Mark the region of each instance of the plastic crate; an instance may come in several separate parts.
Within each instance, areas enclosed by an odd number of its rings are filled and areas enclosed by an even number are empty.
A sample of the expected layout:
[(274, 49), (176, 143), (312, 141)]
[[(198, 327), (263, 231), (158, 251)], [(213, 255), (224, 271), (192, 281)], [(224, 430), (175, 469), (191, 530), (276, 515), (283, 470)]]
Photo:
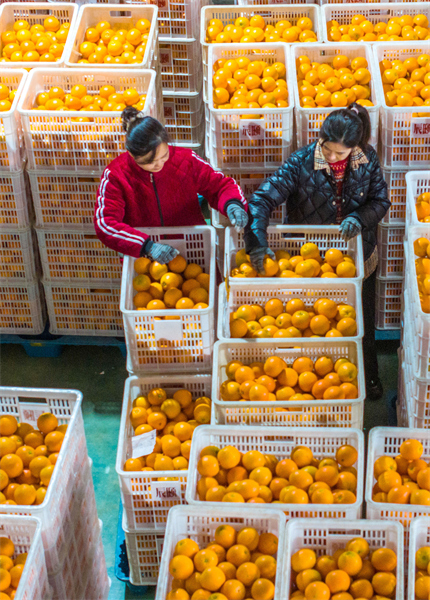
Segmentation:
[(377, 329), (384, 330), (393, 330), (400, 329), (402, 316), (402, 302), (403, 278), (393, 279), (395, 278), (377, 277), (376, 282), (376, 315), (375, 324)]
[[(140, 63), (127, 64), (126, 69), (152, 69), (157, 58), (158, 30), (157, 21), (158, 7), (141, 3), (138, 7), (132, 5), (125, 7), (119, 4), (112, 5), (86, 4), (80, 8), (75, 27), (73, 31), (72, 40), (68, 47), (65, 59), (65, 66), (82, 68), (82, 63), (78, 63), (82, 56), (79, 50), (80, 45), (84, 42), (86, 30), (102, 21), (108, 21), (113, 27), (120, 25), (130, 26), (142, 18), (149, 20), (151, 24), (144, 55)], [(92, 68), (107, 68), (113, 72), (124, 68), (123, 64), (114, 63), (104, 64), (91, 63)]]
[(405, 565), (407, 565), (409, 545), (409, 529), (411, 521), (414, 517), (430, 515), (430, 507), (422, 505), (378, 503), (372, 500), (372, 489), (375, 482), (373, 472), (373, 465), (377, 458), (386, 455), (396, 457), (399, 453), (400, 447), (404, 440), (413, 439), (419, 440), (424, 446), (423, 458), (429, 461), (430, 449), (430, 431), (423, 429), (376, 427), (371, 429), (369, 433), (367, 463), (365, 496), (366, 506), (366, 518), (382, 521), (393, 521), (401, 523), (404, 528), (404, 545)]
[(406, 224), (407, 228), (406, 230), (408, 233), (409, 226), (426, 226), (418, 220), (415, 206), (417, 197), (425, 192), (430, 192), (430, 170), (425, 171), (409, 171), (406, 175), (407, 198), (406, 201)]
[[(336, 248), (349, 255), (354, 260), (356, 268), (356, 277), (351, 279), (341, 278), (342, 282), (362, 283), (364, 275), (364, 265), (361, 233), (347, 242), (341, 237), (338, 226), (314, 225), (278, 225), (267, 227), (267, 239), (269, 247), (274, 251), (284, 249), (293, 254), (299, 254), (301, 246), (305, 243), (310, 242), (317, 244), (323, 255), (327, 249)], [(226, 228), (225, 259), (224, 275), (228, 278), (228, 282), (230, 286), (244, 283), (243, 279), (230, 276), (231, 270), (236, 267), (235, 258), (236, 253), (245, 246), (243, 232), (236, 232), (233, 227)], [(264, 284), (271, 281), (276, 281), (280, 282), (280, 278), (262, 278), (247, 278), (246, 282), (254, 284)], [(301, 278), (300, 285), (309, 281), (318, 283), (323, 280), (319, 278)], [(335, 280), (331, 278), (330, 285)]]
[[(161, 376), (129, 377), (125, 383), (116, 464), (116, 470), (118, 474), (126, 527), (128, 531), (145, 531), (159, 529), (165, 530), (168, 513), (171, 507), (185, 502), (185, 490), (188, 471), (179, 471), (136, 472), (124, 471), (123, 467), (126, 460), (131, 457), (131, 439), (133, 432), (129, 417), (135, 399), (141, 395), (145, 395), (155, 387), (162, 387), (169, 394), (173, 394), (179, 389), (185, 388), (190, 391), (195, 398), (202, 396), (210, 397), (211, 391), (211, 375), (178, 375)], [(164, 499), (158, 500), (152, 497), (152, 488), (156, 482), (158, 490), (165, 490), (171, 486), (176, 494), (170, 499)], [(158, 482), (159, 477), (175, 478), (174, 486), (170, 481)]]
[[(374, 25), (380, 22), (388, 23), (391, 18), (406, 15), (414, 16), (418, 14), (423, 14), (430, 18), (430, 6), (428, 2), (417, 2), (413, 5), (401, 6), (388, 2), (378, 2), (376, 7), (367, 3), (345, 3), (340, 5), (326, 4), (321, 9), (323, 42), (329, 42), (327, 28), (327, 23), (333, 20), (337, 21), (341, 25), (350, 25), (352, 17), (358, 14), (362, 15)], [(397, 40), (401, 42), (404, 40)]]
[(380, 102), (376, 80), (379, 76), (379, 68), (375, 66), (370, 44), (354, 43), (294, 44), (291, 48), (291, 65), (293, 73), (294, 87), (294, 96), (298, 147), (310, 144), (318, 140), (320, 130), (324, 121), (329, 114), (339, 109), (330, 107), (318, 108), (301, 108), (297, 78), (296, 59), (301, 55), (307, 55), (312, 62), (331, 64), (334, 57), (341, 54), (351, 59), (358, 57), (366, 58), (371, 76), (370, 86), (371, 92), (371, 100), (375, 106), (367, 108), (371, 125), (371, 133), (369, 142), (376, 150), (378, 145), (378, 135)]
[(60, 335), (110, 336), (119, 337), (123, 335), (123, 324), (121, 312), (119, 308), (120, 296), (120, 284), (112, 285), (109, 281), (95, 284), (83, 284), (78, 282), (65, 284), (44, 283), (44, 287), (50, 325), (50, 333)]
[(403, 360), (401, 367), (403, 372), (403, 387), (402, 391), (403, 401), (409, 410), (408, 413), (407, 426), (414, 428), (425, 429), (430, 430), (430, 379), (418, 378), (414, 377), (412, 362), (412, 347), (404, 347)]
[(142, 531), (128, 530), (125, 515), (123, 515), (123, 526), (130, 572), (130, 583), (135, 586), (150, 585), (157, 585), (159, 574), (159, 570), (165, 535), (165, 531), (150, 530)]
[[(212, 364), (212, 355), (214, 339), (215, 270), (215, 231), (210, 225), (178, 228), (145, 228), (154, 242), (162, 241), (178, 249), (187, 261), (199, 264), (210, 277), (209, 297), (208, 308), (204, 309), (143, 311), (134, 309), (132, 280), (135, 275), (133, 258), (128, 256), (124, 258), (120, 307), (123, 314), (127, 351), (127, 371), (136, 374), (158, 372), (164, 373), (178, 371), (210, 371)], [(167, 316), (180, 318), (175, 320), (158, 319)]]
[(389, 596), (398, 600), (404, 600), (403, 538), (403, 528), (397, 523), (384, 523), (374, 520), (347, 520), (340, 522), (334, 519), (328, 519), (321, 524), (321, 520), (311, 519), (296, 519), (287, 523), (283, 556), (283, 568), (286, 575), (283, 579), (282, 597), (288, 599), (293, 590), (292, 583), (292, 577), (291, 558), (294, 553), (303, 548), (308, 548), (314, 550), (317, 556), (328, 555), (332, 556), (337, 550), (345, 548), (348, 542), (355, 537), (363, 537), (368, 543), (372, 552), (380, 548), (388, 548), (394, 551), (397, 556), (396, 576), (397, 580), (395, 596)]
[[(89, 92), (97, 92), (102, 85), (113, 85), (119, 92), (133, 86), (140, 94), (147, 93), (143, 114), (162, 118), (159, 110), (155, 93), (155, 71), (124, 69), (121, 64), (121, 71), (92, 68), (58, 69), (33, 69), (28, 77), (18, 105), (23, 127), (28, 159), (28, 168), (32, 170), (46, 169), (63, 171), (101, 171), (115, 158), (124, 152), (124, 143), (125, 137), (122, 129), (120, 112), (56, 111), (45, 111), (33, 110), (38, 92), (49, 90), (51, 86), (57, 85), (68, 91), (74, 84), (84, 84)], [(76, 117), (87, 117), (89, 122), (75, 122)]]
[[(381, 75), (379, 69), (379, 64), (381, 60), (387, 59), (392, 61), (397, 59), (404, 60), (409, 57), (415, 57), (428, 52), (429, 48), (428, 41), (420, 42), (408, 42), (402, 41), (402, 44), (391, 43), (378, 43), (373, 45), (373, 50), (376, 63), (376, 81), (381, 107), (380, 111), (381, 121), (381, 164), (385, 167), (409, 167), (426, 168), (430, 160), (430, 147), (427, 129), (430, 116), (430, 107), (420, 106), (417, 114), (417, 107), (388, 107), (385, 100)], [(415, 116), (421, 114), (426, 116)]]
[(226, 25), (235, 22), (236, 18), (243, 17), (250, 18), (255, 15), (262, 15), (267, 25), (275, 26), (277, 22), (285, 19), (291, 22), (294, 27), (300, 18), (307, 17), (311, 19), (313, 24), (313, 30), (316, 34), (318, 41), (323, 41), (320, 20), (320, 8), (314, 4), (305, 4), (295, 5), (291, 2), (290, 4), (273, 4), (268, 7), (264, 6), (260, 7), (248, 6), (227, 6), (223, 5), (213, 6), (208, 6), (202, 9), (200, 25), (200, 42), (202, 46), (203, 62), (203, 71), (205, 94), (205, 102), (208, 98), (208, 49), (211, 44), (207, 42), (206, 32), (210, 21), (213, 19), (219, 19)]
[[(209, 144), (208, 143), (209, 159), (214, 168), (223, 169), (248, 169), (254, 172), (263, 169), (275, 169), (281, 166), (292, 152), (294, 144), (293, 125), (293, 110), (294, 106), (292, 68), (288, 45), (281, 43), (272, 44), (268, 43), (244, 44), (210, 44), (208, 56), (208, 70)], [(215, 109), (213, 102), (213, 85), (211, 73), (214, 63), (219, 59), (233, 59), (242, 56), (251, 56), (253, 60), (264, 60), (270, 65), (276, 62), (282, 62), (287, 69), (286, 77), (289, 94), (288, 108), (267, 108), (258, 110), (259, 118), (255, 118), (256, 109)]]
[(415, 585), (416, 575), (415, 554), (418, 549), (424, 546), (430, 546), (430, 517), (420, 517), (412, 520), (410, 527), (409, 551), (410, 549), (408, 569), (406, 573), (406, 580), (408, 583), (408, 591), (407, 600), (415, 600)]
[(34, 240), (31, 228), (20, 229), (6, 228), (0, 230), (0, 284), (31, 283), (36, 277), (36, 257), (34, 249)]
[(15, 600), (50, 600), (52, 596), (48, 581), (48, 577), (41, 536), (41, 523), (37, 519), (25, 516), (9, 515), (1, 515), (0, 534), (9, 538), (15, 544), (15, 551), (14, 556), (23, 553), (28, 553), (27, 559), (21, 577), (19, 585), (14, 596)]
[(97, 237), (94, 233), (85, 233), (68, 228), (63, 230), (47, 229), (37, 229), (38, 244), (45, 282), (55, 282), (55, 280), (62, 279), (64, 283), (71, 280), (77, 282), (84, 283), (106, 281), (113, 283), (119, 283), (121, 278), (121, 261), (118, 253), (106, 247)]
[(2, 513), (13, 515), (17, 513), (39, 518), (42, 524), (42, 537), (48, 571), (53, 571), (61, 564), (67, 551), (65, 529), (71, 497), (84, 486), (83, 476), (85, 472), (81, 467), (88, 459), (81, 406), (82, 394), (75, 390), (14, 387), (0, 387), (0, 414), (9, 414), (15, 416), (19, 422), (26, 422), (35, 425), (40, 414), (48, 411), (56, 415), (60, 424), (69, 424), (45, 499), (41, 505), (22, 506), (2, 505)]
[[(78, 8), (77, 4), (66, 2), (62, 3), (30, 2), (7, 2), (0, 7), (0, 32), (13, 29), (13, 25), (17, 20), (24, 19), (32, 26), (36, 24), (43, 25), (44, 19), (50, 16), (55, 17), (62, 23), (69, 22), (70, 24), (69, 32), (62, 55), (58, 61), (50, 62), (44, 62), (43, 65), (46, 69), (64, 66), (66, 57), (70, 51), (73, 40), (73, 34), (77, 20)], [(6, 68), (19, 68), (28, 70), (40, 66), (39, 62), (20, 61), (22, 62), (5, 62), (1, 65)]]
[(188, 93), (201, 91), (202, 83), (201, 58), (201, 48), (199, 42), (195, 39), (190, 40), (162, 41), (159, 42), (159, 60), (161, 75), (161, 83), (163, 91), (167, 92)]
[(44, 331), (46, 319), (46, 313), (44, 304), (42, 304), (41, 287), (39, 282), (35, 281), (30, 283), (23, 283), (0, 285), (0, 333), (5, 333), (21, 335), (36, 335), (40, 334)]
[[(6, 85), (12, 90), (16, 90), (16, 94), (10, 110), (5, 112), (0, 112), (0, 172), (20, 171), (23, 169), (24, 147), (24, 143), (20, 116), (17, 109), (19, 101), (27, 79), (27, 72), (23, 69), (11, 69), (2, 67), (0, 70), (0, 83)], [(3, 66), (8, 63), (2, 63)], [(15, 62), (10, 64), (16, 65)]]
[(31, 201), (27, 194), (27, 189), (24, 171), (5, 173), (0, 172), (0, 229), (5, 228), (27, 228), (30, 224), (29, 207)]
[(405, 226), (395, 226), (385, 225), (380, 223), (378, 227), (378, 238), (377, 242), (378, 248), (378, 275), (384, 277), (389, 277), (398, 278), (403, 276), (404, 272), (404, 250)]
[(204, 123), (204, 105), (200, 93), (191, 93), (181, 95), (163, 95), (163, 100), (165, 127), (173, 143), (178, 143), (182, 145), (187, 144), (201, 143), (203, 135)]
[[(304, 445), (311, 449), (315, 456), (320, 457), (333, 456), (338, 447), (344, 444), (351, 445), (358, 450), (357, 468), (357, 481), (356, 502), (348, 505), (316, 505), (312, 504), (302, 505), (277, 503), (276, 508), (285, 514), (287, 521), (294, 518), (302, 517), (323, 519), (327, 518), (354, 519), (360, 517), (363, 500), (364, 463), (364, 434), (356, 429), (347, 429), (321, 428), (303, 429), (280, 427), (238, 427), (230, 426), (204, 426), (195, 430), (190, 457), (189, 473), (186, 496), (188, 503), (202, 512), (210, 513), (221, 510), (222, 503), (208, 502), (198, 500), (197, 491), (198, 476), (197, 465), (201, 450), (210, 444), (221, 448), (231, 444), (243, 453), (254, 449), (268, 455), (275, 455), (279, 460), (289, 457), (294, 447), (298, 445)], [(248, 509), (253, 514), (258, 515), (260, 511), (264, 512), (270, 505), (256, 504)], [(246, 506), (242, 508), (242, 513), (246, 512)]]
[[(365, 394), (363, 356), (360, 342), (347, 340), (341, 342), (312, 339), (311, 341), (301, 339), (292, 341), (276, 340), (250, 342), (245, 340), (241, 341), (217, 342), (215, 345), (212, 390), (212, 420), (214, 424), (227, 425), (247, 425), (311, 427), (363, 428), (363, 410)], [(264, 361), (270, 356), (276, 355), (290, 361), (302, 355), (309, 356), (313, 359), (328, 354), (335, 359), (347, 356), (358, 367), (358, 384), (359, 398), (351, 400), (276, 401), (275, 406), (262, 402), (229, 402), (221, 400), (219, 390), (222, 383), (228, 379), (225, 373), (225, 367), (230, 360), (240, 360), (246, 364), (256, 361)]]
[[(156, 591), (155, 600), (164, 600), (171, 588), (172, 578), (169, 572), (169, 562), (173, 556), (175, 544), (183, 538), (189, 537), (197, 542), (202, 548), (214, 539), (216, 528), (222, 524), (228, 524), (238, 531), (244, 527), (254, 527), (259, 534), (267, 532), (275, 534), (279, 539), (278, 548), (283, 548), (284, 543), (285, 519), (281, 512), (268, 508), (254, 512), (252, 507), (248, 513), (242, 508), (223, 506), (215, 508), (188, 507), (176, 507), (171, 510), (168, 521), (158, 583)], [(279, 568), (276, 573), (275, 586), (275, 594), (273, 600), (281, 600), (280, 590), (282, 574)], [(282, 554), (278, 550), (278, 562)]]
[(388, 197), (391, 202), (391, 206), (386, 214), (382, 219), (381, 223), (393, 226), (394, 225), (405, 225), (406, 215), (406, 176), (408, 172), (406, 169), (390, 169), (382, 168), (382, 173), (388, 189)]
[[(238, 5), (241, 6), (250, 6), (263, 5), (272, 4), (274, 0), (238, 0)], [(290, 4), (294, 5), (301, 4), (316, 4), (315, 0), (291, 0)]]
[[(403, 318), (405, 329), (409, 332), (408, 341), (412, 348), (412, 354), (413, 360), (411, 363), (413, 370), (413, 376), (423, 379), (430, 379), (430, 315), (422, 312), (418, 296), (418, 290), (416, 280), (414, 276), (415, 281), (411, 282), (405, 278), (404, 290), (404, 313)], [(415, 293), (417, 297), (415, 303), (411, 299)]]
[(123, 3), (128, 5), (135, 4), (141, 5), (147, 3), (156, 4), (158, 7), (158, 32), (160, 40), (166, 40), (166, 38), (174, 39), (197, 38), (199, 29), (199, 24), (201, 8), (207, 4), (209, 0), (169, 0), (161, 2), (157, 0), (152, 0), (152, 2), (148, 0), (123, 0)]
[(111, 581), (108, 575), (106, 561), (102, 540), (100, 539), (96, 548), (91, 569), (88, 570), (86, 586), (83, 597), (87, 599), (96, 600), (108, 600)]

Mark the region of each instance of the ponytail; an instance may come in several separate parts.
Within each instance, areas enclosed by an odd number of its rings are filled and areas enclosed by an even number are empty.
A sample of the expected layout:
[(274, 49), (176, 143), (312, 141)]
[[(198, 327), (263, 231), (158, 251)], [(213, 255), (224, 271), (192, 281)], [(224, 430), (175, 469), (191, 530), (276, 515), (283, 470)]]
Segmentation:
[(147, 163), (151, 163), (154, 159), (159, 145), (163, 143), (169, 143), (169, 137), (167, 132), (161, 123), (152, 117), (148, 116), (144, 116), (142, 112), (133, 107), (126, 107), (121, 114), (122, 122), (122, 127), (126, 134), (125, 148), (135, 158), (137, 158), (149, 155)]
[(348, 148), (352, 148), (358, 146), (365, 149), (369, 142), (371, 131), (370, 117), (366, 108), (356, 103), (352, 103), (348, 108), (336, 110), (329, 114), (322, 125), (319, 136), (323, 143), (328, 142), (340, 143)]

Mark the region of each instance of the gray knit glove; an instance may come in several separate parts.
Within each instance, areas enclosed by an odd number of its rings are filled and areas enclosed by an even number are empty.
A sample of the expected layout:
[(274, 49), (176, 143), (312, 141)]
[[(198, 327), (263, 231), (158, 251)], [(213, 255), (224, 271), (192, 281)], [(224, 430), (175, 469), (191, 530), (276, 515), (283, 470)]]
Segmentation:
[(257, 247), (249, 252), (252, 267), (256, 270), (258, 274), (263, 275), (265, 274), (264, 265), (264, 259), (266, 255), (275, 260), (276, 258), (274, 252), (270, 248), (266, 247)]
[(161, 264), (165, 264), (169, 262), (175, 258), (180, 252), (176, 249), (171, 246), (166, 244), (162, 244), (154, 242), (147, 242), (145, 249), (145, 254), (153, 260), (157, 261)]
[(346, 217), (342, 222), (339, 227), (340, 234), (345, 241), (347, 241), (353, 238), (359, 234), (362, 228), (361, 224), (356, 218), (352, 217)]
[(248, 221), (248, 215), (244, 208), (235, 202), (233, 202), (228, 205), (226, 209), (226, 213), (230, 221), (231, 225), (235, 227), (236, 231), (239, 232), (247, 225)]

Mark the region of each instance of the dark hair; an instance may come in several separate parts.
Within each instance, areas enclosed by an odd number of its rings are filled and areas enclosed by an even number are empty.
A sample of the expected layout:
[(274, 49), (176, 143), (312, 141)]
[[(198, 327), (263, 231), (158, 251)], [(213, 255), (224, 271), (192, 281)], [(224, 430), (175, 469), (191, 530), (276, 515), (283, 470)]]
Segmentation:
[(359, 146), (364, 150), (369, 142), (371, 130), (370, 119), (368, 112), (366, 108), (356, 103), (352, 103), (348, 108), (336, 110), (329, 114), (321, 127), (319, 137), (323, 142), (331, 142), (340, 143), (349, 148)]
[(152, 117), (148, 116), (143, 116), (141, 112), (133, 107), (128, 107), (123, 110), (121, 117), (122, 119), (122, 127), (126, 134), (126, 138), (125, 147), (135, 159), (144, 156), (149, 155), (148, 164), (154, 160), (158, 148), (160, 144), (169, 142), (169, 136), (165, 128), (159, 121)]

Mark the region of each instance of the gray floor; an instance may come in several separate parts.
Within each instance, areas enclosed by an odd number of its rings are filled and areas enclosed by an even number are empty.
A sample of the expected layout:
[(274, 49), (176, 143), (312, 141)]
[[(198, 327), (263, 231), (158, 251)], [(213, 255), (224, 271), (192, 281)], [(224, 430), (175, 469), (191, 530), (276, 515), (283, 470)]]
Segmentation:
[[(109, 574), (112, 584), (109, 600), (119, 600), (137, 597), (128, 590), (124, 584), (116, 580), (114, 573), (115, 545), (119, 498), (119, 489), (115, 466), (120, 416), (124, 381), (127, 375), (125, 368), (125, 361), (118, 348), (95, 347), (91, 346), (67, 347), (59, 358), (29, 358), (21, 346), (5, 344), (0, 346), (0, 384), (4, 386), (16, 386), (78, 389), (83, 392), (84, 398), (83, 408), (88, 450), (93, 462), (93, 473), (99, 516), (103, 522), (103, 538)], [(380, 372), (386, 394), (379, 402), (367, 402), (365, 409), (365, 429), (380, 425), (389, 425), (389, 413), (386, 400), (387, 393), (391, 390), (395, 390), (397, 385), (397, 345), (392, 342), (380, 343), (379, 362)], [(147, 593), (142, 598), (153, 598), (153, 588), (148, 588)]]

